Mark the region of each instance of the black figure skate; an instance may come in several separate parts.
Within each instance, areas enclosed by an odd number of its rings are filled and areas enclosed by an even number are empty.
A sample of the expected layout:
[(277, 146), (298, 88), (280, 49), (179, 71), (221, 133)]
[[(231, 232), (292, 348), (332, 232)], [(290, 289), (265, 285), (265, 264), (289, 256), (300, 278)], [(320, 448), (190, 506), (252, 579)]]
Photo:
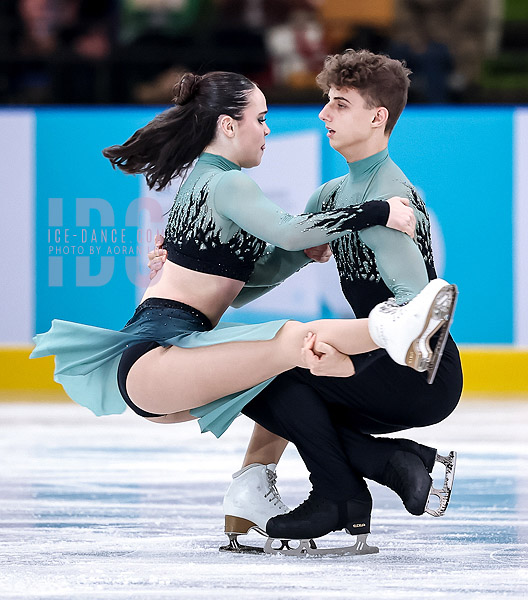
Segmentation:
[[(369, 546), (366, 541), (370, 528), (370, 516), (372, 505), (370, 494), (366, 489), (361, 497), (347, 501), (337, 502), (327, 499), (312, 491), (308, 499), (291, 512), (271, 518), (266, 525), (266, 532), (270, 536), (265, 545), (264, 552), (270, 554), (281, 554), (299, 556), (352, 555), (372, 554), (380, 551), (377, 547)], [(344, 528), (348, 533), (358, 536), (355, 545), (336, 548), (318, 548), (311, 538), (317, 538)]]
[[(437, 452), (434, 459), (445, 467), (444, 482), (442, 489), (435, 488), (430, 474), (434, 466), (429, 459), (423, 460), (418, 453), (403, 451), (396, 451), (389, 461), (379, 482), (395, 491), (401, 498), (407, 511), (414, 515), (421, 515), (426, 513), (436, 517), (443, 516), (446, 512), (452, 491), (456, 461), (456, 452), (450, 452), (448, 456), (441, 456)], [(438, 508), (433, 508), (432, 501), (433, 497), (438, 498), (439, 502)]]

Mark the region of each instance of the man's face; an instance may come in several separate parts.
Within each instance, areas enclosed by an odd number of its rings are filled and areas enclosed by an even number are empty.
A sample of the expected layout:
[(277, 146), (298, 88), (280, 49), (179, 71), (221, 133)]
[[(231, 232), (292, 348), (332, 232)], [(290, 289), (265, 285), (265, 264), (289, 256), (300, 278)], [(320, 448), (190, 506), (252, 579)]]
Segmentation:
[(365, 101), (356, 89), (331, 87), (328, 94), (329, 100), (318, 116), (325, 124), (328, 131), (327, 135), (331, 146), (348, 160), (356, 160), (356, 156), (361, 153), (361, 149), (369, 142), (375, 130), (373, 124), (378, 108), (366, 108)]

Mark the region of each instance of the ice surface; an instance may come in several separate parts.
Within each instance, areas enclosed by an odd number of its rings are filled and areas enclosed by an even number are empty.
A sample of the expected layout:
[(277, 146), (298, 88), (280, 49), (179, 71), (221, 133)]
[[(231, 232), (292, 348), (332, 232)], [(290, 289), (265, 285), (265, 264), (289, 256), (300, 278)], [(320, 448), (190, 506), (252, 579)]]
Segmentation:
[[(464, 401), (445, 423), (405, 434), (446, 452), (454, 448), (459, 454), (453, 497), (445, 518), (408, 516), (396, 494), (373, 483), (374, 508), (369, 543), (380, 546), (380, 554), (360, 557), (297, 557), (234, 555), (217, 551), (224, 544), (222, 498), (233, 472), (239, 469), (252, 424), (242, 416), (221, 439), (199, 434), (197, 424), (157, 425), (130, 414), (100, 418), (73, 404), (30, 403), (0, 403), (0, 599), (133, 599), (145, 598), (234, 599), (269, 598), (277, 600), (351, 598), (391, 599), (528, 598), (528, 401)], [(288, 448), (278, 468), (279, 486), (284, 502), (294, 507), (309, 494), (308, 476), (294, 448)], [(329, 535), (319, 546), (348, 545), (355, 539), (342, 532)], [(243, 541), (263, 546), (264, 539), (254, 533)]]

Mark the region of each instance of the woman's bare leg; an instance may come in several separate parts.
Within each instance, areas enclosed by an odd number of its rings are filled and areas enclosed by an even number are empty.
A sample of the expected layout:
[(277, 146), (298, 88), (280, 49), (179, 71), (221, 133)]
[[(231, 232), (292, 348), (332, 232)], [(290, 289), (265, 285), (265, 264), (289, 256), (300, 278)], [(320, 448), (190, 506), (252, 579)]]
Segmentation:
[(156, 417), (145, 417), (146, 419), (156, 423), (165, 424), (172, 424), (185, 422), (198, 419), (196, 417), (192, 416), (188, 410), (184, 411), (176, 412)]
[(361, 353), (378, 348), (369, 336), (367, 319), (322, 320), (305, 323), (288, 321), (271, 340), (239, 342), (231, 342), (209, 346), (185, 349), (173, 346), (151, 350), (134, 363), (127, 377), (127, 391), (134, 403), (146, 411), (163, 414), (178, 412), (201, 406), (217, 399), (249, 388), (296, 366), (303, 366), (301, 351), (304, 339), (309, 332), (315, 333), (318, 339), (332, 345), (345, 354)]
[(252, 435), (243, 461), (242, 468), (255, 463), (264, 464), (277, 463), (282, 455), (288, 443), (288, 441), (270, 432), (255, 422)]

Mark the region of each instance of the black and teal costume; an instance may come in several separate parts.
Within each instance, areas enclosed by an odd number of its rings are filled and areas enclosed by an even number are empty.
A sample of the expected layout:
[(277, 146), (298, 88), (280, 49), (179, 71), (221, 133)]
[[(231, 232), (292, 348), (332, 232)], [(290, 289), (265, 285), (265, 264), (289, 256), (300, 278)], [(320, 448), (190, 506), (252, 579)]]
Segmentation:
[[(179, 190), (169, 217), (165, 238), (169, 260), (193, 270), (248, 282), (248, 290), (254, 289), (252, 279), (274, 285), (309, 262), (302, 249), (333, 241), (351, 231), (387, 223), (389, 204), (380, 200), (357, 206), (331, 209), (319, 214), (290, 215), (268, 200), (257, 185), (233, 163), (219, 156), (204, 153)], [(117, 374), (121, 356), (136, 344), (154, 342), (163, 346), (176, 345), (185, 349), (231, 341), (271, 339), (285, 322), (284, 320), (255, 325), (219, 324), (213, 329), (205, 325), (195, 309), (163, 299), (150, 298), (138, 307), (134, 316), (120, 332), (57, 320), (53, 321), (50, 331), (36, 336), (36, 346), (31, 357), (38, 357), (52, 354), (56, 356), (55, 380), (62, 384), (72, 399), (99, 415), (124, 412), (126, 406), (120, 391), (125, 385), (118, 382)], [(248, 402), (272, 380), (268, 380), (250, 389), (221, 399), (192, 410), (192, 414), (199, 417), (201, 429), (220, 436)]]
[[(371, 436), (439, 423), (453, 411), (459, 400), (462, 388), (462, 374), (459, 354), (453, 339), (449, 336), (434, 384), (427, 385), (426, 374), (395, 364), (383, 349), (353, 358), (357, 374), (349, 378), (316, 377), (303, 369), (294, 369), (280, 375), (243, 409), (243, 413), (269, 430), (295, 443), (309, 471), (314, 488), (320, 495), (333, 500), (342, 500), (365, 494), (364, 477), (386, 484), (386, 467), (395, 452), (414, 445)], [(390, 158), (386, 149), (372, 156), (349, 165), (349, 173), (322, 186), (310, 199), (307, 211), (331, 210), (348, 206), (359, 206), (373, 198), (386, 198), (397, 195), (408, 197), (418, 219), (415, 238), (385, 227), (375, 227), (347, 234), (330, 243), (338, 266), (343, 292), (357, 317), (365, 317), (375, 305), (393, 294), (400, 303), (411, 299), (436, 275), (431, 247), (429, 220), (425, 207), (414, 187)], [(262, 279), (256, 287), (246, 288), (240, 293), (239, 303), (273, 287)]]

